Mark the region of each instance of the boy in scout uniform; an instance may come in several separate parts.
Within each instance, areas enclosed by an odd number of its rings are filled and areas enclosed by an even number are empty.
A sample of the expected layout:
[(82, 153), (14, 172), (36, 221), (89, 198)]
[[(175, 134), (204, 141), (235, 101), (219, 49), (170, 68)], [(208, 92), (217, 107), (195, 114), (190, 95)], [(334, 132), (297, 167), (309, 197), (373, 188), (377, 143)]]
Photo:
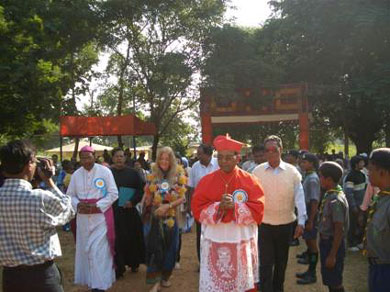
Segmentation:
[(325, 162), (319, 167), (320, 181), (321, 185), (326, 191), (323, 197), (320, 208), (320, 219), (319, 226), (320, 240), (319, 245), (320, 249), (321, 273), (324, 285), (328, 286), (329, 292), (340, 292), (344, 291), (342, 280), (345, 252), (345, 237), (348, 231), (349, 217), (348, 203), (346, 197), (338, 183), (343, 173), (341, 166), (334, 162)]
[(307, 248), (307, 256), (298, 260), (298, 263), (309, 264), (308, 270), (305, 272), (296, 274), (297, 278), (300, 278), (297, 281), (298, 284), (310, 284), (316, 282), (316, 268), (318, 260), (318, 249), (317, 245), (318, 225), (317, 213), (320, 199), (320, 183), (319, 178), (316, 172), (318, 168), (318, 159), (315, 154), (309, 153), (303, 153), (301, 160), (301, 168), (305, 173), (305, 177), (303, 181), (303, 186), (305, 197), (306, 208), (308, 216), (305, 226), (305, 230), (303, 236), (306, 242)]
[(369, 158), (369, 178), (371, 185), (380, 188), (379, 194), (375, 196), (368, 215), (367, 228), (365, 240), (369, 264), (369, 292), (384, 292), (390, 290), (390, 285), (389, 281), (390, 277), (390, 148), (381, 148), (373, 151)]

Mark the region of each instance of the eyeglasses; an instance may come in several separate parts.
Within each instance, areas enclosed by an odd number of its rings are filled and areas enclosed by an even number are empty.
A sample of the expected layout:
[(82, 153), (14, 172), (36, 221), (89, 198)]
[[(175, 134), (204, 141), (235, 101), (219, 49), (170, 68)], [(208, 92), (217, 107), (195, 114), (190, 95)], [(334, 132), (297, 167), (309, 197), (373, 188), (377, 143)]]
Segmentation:
[(217, 160), (223, 161), (221, 160), (230, 161), (231, 161), (235, 159), (236, 157), (236, 155), (217, 155)]

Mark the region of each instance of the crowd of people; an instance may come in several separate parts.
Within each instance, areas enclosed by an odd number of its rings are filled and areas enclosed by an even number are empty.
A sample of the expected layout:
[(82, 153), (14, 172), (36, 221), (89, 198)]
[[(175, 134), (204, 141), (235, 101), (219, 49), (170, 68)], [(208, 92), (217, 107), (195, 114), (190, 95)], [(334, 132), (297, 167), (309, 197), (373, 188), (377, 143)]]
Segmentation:
[(114, 148), (111, 153), (105, 152), (102, 159), (98, 158), (93, 148), (87, 145), (79, 151), (79, 162), (66, 160), (59, 162), (55, 155), (50, 159), (37, 159), (34, 147), (27, 141), (12, 141), (2, 147), (0, 153), (2, 179), (0, 185), (0, 264), (3, 268), (3, 291), (63, 291), (61, 273), (54, 260), (62, 254), (56, 227), (60, 226), (73, 232), (75, 242), (74, 283), (87, 286), (93, 291), (105, 291), (128, 270), (136, 274), (141, 264), (146, 264), (146, 289), (155, 292), (172, 285), (172, 274), (175, 268), (180, 268), (180, 254), (183, 232), (190, 229), (193, 217), (196, 223), (196, 248), (199, 264), (199, 291), (251, 291), (274, 292), (284, 291), (284, 284), (290, 246), (296, 245), (302, 236), (308, 249), (297, 256), (298, 263), (309, 266), (305, 272), (296, 274), (298, 285), (307, 285), (317, 282), (316, 271), (319, 261), (323, 284), (331, 291), (343, 291), (343, 273), (346, 250), (353, 252), (361, 250), (367, 255), (369, 266), (368, 284), (370, 292), (389, 291), (390, 261), (390, 148), (375, 149), (369, 156), (364, 153), (353, 157), (348, 161), (342, 154), (318, 155), (302, 150), (291, 150), (284, 152), (282, 140), (274, 135), (267, 137), (262, 145), (254, 146), (250, 155), (241, 159), (243, 143), (226, 136), (216, 136), (213, 145), (201, 144), (197, 150), (197, 161), (192, 161), (176, 153), (169, 147), (159, 147), (155, 162), (146, 161), (144, 152), (135, 160), (128, 149)]

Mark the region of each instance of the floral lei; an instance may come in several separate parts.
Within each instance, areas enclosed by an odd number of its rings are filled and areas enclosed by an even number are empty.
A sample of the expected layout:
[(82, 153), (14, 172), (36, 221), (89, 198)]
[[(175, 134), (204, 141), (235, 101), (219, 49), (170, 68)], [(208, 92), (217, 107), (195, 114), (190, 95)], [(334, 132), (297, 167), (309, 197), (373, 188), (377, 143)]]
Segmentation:
[[(165, 193), (161, 193), (161, 182), (154, 173), (147, 175), (147, 179), (149, 183), (147, 187), (147, 192), (152, 196), (153, 200), (152, 205), (158, 207), (164, 202), (172, 203), (173, 202), (180, 198), (184, 198), (187, 190), (186, 186), (187, 182), (187, 178), (184, 170), (181, 166), (177, 166), (177, 180), (175, 184)], [(174, 219), (176, 212), (175, 208), (170, 208), (167, 213), (167, 217), (164, 222), (169, 228), (173, 227), (175, 222)]]

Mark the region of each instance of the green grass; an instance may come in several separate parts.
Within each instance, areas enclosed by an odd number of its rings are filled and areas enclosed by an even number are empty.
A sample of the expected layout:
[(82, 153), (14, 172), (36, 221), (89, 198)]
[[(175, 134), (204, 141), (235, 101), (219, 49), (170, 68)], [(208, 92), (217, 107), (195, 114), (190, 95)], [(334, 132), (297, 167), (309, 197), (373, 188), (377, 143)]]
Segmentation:
[[(335, 149), (336, 153), (339, 153), (340, 151), (344, 153), (344, 144), (341, 144), (333, 143), (328, 145), (325, 151), (330, 154), (332, 153), (332, 149)], [(356, 146), (352, 143), (350, 143), (349, 146), (349, 157), (356, 155), (357, 149), (356, 151)]]

